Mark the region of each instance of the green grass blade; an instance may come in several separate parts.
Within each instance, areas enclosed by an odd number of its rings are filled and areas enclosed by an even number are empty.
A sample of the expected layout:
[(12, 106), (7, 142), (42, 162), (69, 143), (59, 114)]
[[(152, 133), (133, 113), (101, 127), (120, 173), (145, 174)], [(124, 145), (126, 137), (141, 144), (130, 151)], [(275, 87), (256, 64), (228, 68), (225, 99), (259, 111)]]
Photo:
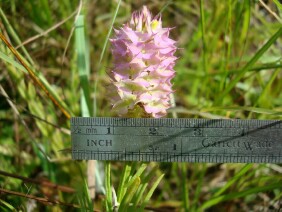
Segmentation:
[(24, 67), (13, 59), (8, 56), (2, 52), (0, 50), (0, 58), (4, 61), (11, 64), (16, 68), (22, 71), (27, 74), (28, 73)]
[(131, 170), (131, 166), (130, 163), (126, 162), (123, 171), (121, 178), (121, 180), (119, 184), (117, 195), (117, 201), (120, 203), (123, 198), (126, 191), (126, 185), (125, 185), (128, 178), (129, 178)]
[[(267, 92), (268, 92), (271, 86), (276, 78), (280, 72), (282, 70), (276, 69), (273, 74), (272, 74), (270, 79), (269, 79), (267, 83), (264, 87), (261, 93), (257, 99), (254, 104), (254, 106), (257, 106), (259, 104), (263, 104), (263, 102), (267, 102)], [(252, 114), (250, 114), (249, 117), (251, 117), (250, 115)], [(265, 100), (266, 100), (266, 101), (262, 101)]]
[(207, 109), (203, 109), (203, 111), (215, 111), (219, 110), (226, 111), (246, 111), (254, 113), (263, 114), (278, 116), (282, 116), (282, 112), (277, 111), (263, 108), (253, 107), (243, 107), (232, 106), (228, 107), (212, 107)]
[(113, 26), (115, 22), (119, 9), (121, 2), (121, 0), (119, 0), (114, 14), (110, 27), (105, 40), (102, 50), (99, 60), (98, 66), (99, 68), (103, 59), (104, 55), (107, 45), (108, 42), (113, 28)]
[(230, 38), (229, 42), (224, 42), (226, 43), (224, 49), (224, 57), (221, 70), (223, 68), (225, 75), (225, 77), (222, 77), (222, 79), (220, 85), (220, 89), (221, 91), (224, 90), (225, 84), (226, 86), (226, 81), (228, 73), (228, 69), (231, 52), (232, 38), (233, 40), (232, 33), (232, 1), (230, 0), (228, 0), (228, 11), (226, 27), (225, 32), (225, 36), (228, 36), (229, 40)]
[(105, 165), (100, 162), (100, 161), (96, 161), (95, 172), (95, 177), (97, 190), (100, 190), (104, 196), (106, 193), (104, 185), (104, 180), (102, 180), (101, 176), (101, 172), (98, 167), (101, 165), (102, 166), (103, 166)]
[(106, 211), (112, 211), (113, 206), (112, 205), (112, 194), (111, 177), (111, 165), (110, 161), (106, 161), (105, 166), (106, 182)]
[(147, 205), (149, 201), (153, 194), (153, 193), (157, 187), (164, 176), (164, 174), (160, 175), (162, 176), (159, 176), (152, 186), (149, 191), (145, 197), (143, 202), (139, 209), (137, 210), (140, 211), (144, 211), (145, 206)]
[(137, 191), (136, 192), (136, 193), (132, 200), (133, 206), (134, 208), (131, 210), (136, 211), (137, 211), (138, 205), (142, 198), (148, 185), (148, 183), (144, 183), (142, 182)]
[(224, 192), (238, 180), (246, 173), (251, 169), (253, 165), (251, 164), (246, 164), (243, 168), (232, 177), (232, 179), (231, 179), (219, 190), (212, 196), (215, 197), (216, 197), (220, 195)]
[[(11, 35), (15, 41), (17, 45), (20, 45), (22, 43), (19, 37), (10, 24), (2, 9), (0, 7), (0, 16), (3, 21), (3, 22), (6, 26), (8, 31)], [(31, 65), (34, 66), (34, 63), (32, 59), (24, 46), (21, 46), (21, 48), (25, 56), (28, 60)]]
[(78, 165), (77, 164), (79, 172), (81, 177), (83, 181), (83, 186), (82, 193), (83, 191), (83, 196), (81, 200), (83, 202), (83, 206), (89, 210), (91, 210), (92, 211), (94, 207), (89, 193), (87, 182), (83, 174), (81, 167)]
[(282, 187), (282, 182), (277, 182), (279, 183), (271, 183), (273, 184), (258, 187), (250, 188), (244, 190), (240, 192), (236, 192), (228, 194), (224, 194), (224, 195), (213, 198), (206, 202), (201, 206), (200, 211), (202, 211), (208, 208), (221, 202), (239, 198), (247, 196), (251, 194), (257, 194), (255, 193), (270, 191)]
[[(282, 61), (279, 60), (279, 61), (268, 63), (262, 64), (251, 68), (246, 72), (257, 72), (264, 71), (272, 69), (282, 68), (282, 64), (281, 63)], [(182, 77), (190, 76), (194, 78), (201, 78), (214, 77), (224, 75), (226, 74), (225, 71), (221, 71), (212, 73), (205, 74), (196, 72), (192, 70), (187, 69), (185, 74), (186, 75)], [(230, 70), (229, 72), (228, 70), (228, 75), (232, 74), (236, 75), (241, 73), (241, 70)], [(179, 73), (182, 74), (184, 73)]]
[(282, 11), (282, 4), (277, 0), (273, 0), (273, 1), (279, 9), (280, 10)]
[(239, 38), (239, 43), (243, 44), (240, 52), (240, 59), (238, 64), (240, 64), (240, 62), (245, 51), (246, 50), (247, 40), (248, 35), (250, 26), (251, 14), (251, 1), (247, 0), (245, 0), (243, 4), (243, 7), (247, 8), (246, 9), (243, 15), (243, 24), (237, 26), (241, 29), (241, 32)]
[(282, 34), (282, 27), (280, 27), (278, 31), (265, 43), (263, 47), (259, 49), (259, 50), (244, 67), (243, 67), (241, 72), (236, 76), (234, 80), (231, 81), (222, 93), (222, 94), (217, 97), (215, 101), (215, 105), (218, 105), (222, 100), (231, 90), (242, 78), (245, 74), (259, 59), (270, 47)]
[(180, 166), (182, 178), (182, 195), (183, 207), (185, 211), (189, 211), (190, 206), (189, 197), (189, 190), (187, 176), (187, 163), (180, 163)]
[(83, 15), (79, 15), (76, 21), (75, 26), (75, 36), (76, 40), (75, 45), (76, 43), (77, 56), (78, 68), (79, 72), (80, 82), (82, 89), (82, 93), (83, 93), (81, 101), (82, 111), (82, 115), (85, 116), (92, 116), (92, 107), (90, 95), (89, 76), (90, 72), (89, 67), (89, 57), (86, 50), (86, 41), (85, 36), (84, 21), (84, 17)]
[(203, 51), (202, 49), (203, 53), (203, 62), (202, 60), (203, 65), (203, 69), (204, 73), (207, 73), (207, 69), (206, 56), (207, 49), (205, 37), (206, 34), (205, 29), (205, 18), (204, 5), (204, 1), (202, 0), (200, 2), (200, 8), (201, 24), (201, 31), (202, 41)]
[(44, 75), (40, 75), (39, 72), (36, 71), (29, 67), (24, 59), (18, 52), (9, 42), (6, 38), (1, 32), (0, 35), (1, 39), (13, 54), (20, 62), (22, 66), (24, 66), (28, 73), (31, 78), (35, 84), (37, 86), (41, 88), (48, 97), (63, 113), (67, 118), (70, 118), (71, 115), (68, 109), (64, 103), (64, 102), (60, 100), (60, 99), (56, 93), (43, 76)]
[[(200, 194), (202, 190), (202, 186), (204, 182), (204, 176), (207, 170), (207, 166), (204, 162), (204, 164), (202, 164), (199, 174), (200, 175), (198, 179), (196, 180), (198, 181), (194, 197), (192, 204), (192, 206), (193, 210), (191, 211), (195, 211), (198, 206), (200, 195)], [(198, 165), (197, 163), (196, 166), (200, 167), (199, 163)]]
[(133, 175), (129, 181), (126, 186), (129, 187), (134, 183), (136, 178), (141, 177), (139, 176), (143, 173), (147, 166), (147, 164), (143, 163), (137, 170), (137, 172)]
[[(120, 5), (122, 1), (120, 0), (119, 0), (117, 5), (116, 8), (111, 24), (105, 40), (102, 50), (99, 60), (98, 67), (98, 73), (100, 73), (101, 62), (102, 62), (107, 45), (108, 42), (113, 28), (113, 26), (115, 22), (119, 9)], [(94, 89), (95, 96), (94, 99), (94, 116), (98, 115), (97, 114), (97, 106), (96, 95), (97, 91), (98, 79), (95, 80)]]
[(148, 185), (150, 180), (155, 176), (157, 171), (159, 167), (156, 164), (149, 172), (148, 174), (145, 174), (145, 172), (140, 176), (141, 180), (141, 184), (136, 194), (132, 200), (133, 203), (135, 207), (135, 212), (137, 209), (138, 205), (141, 201), (142, 204), (143, 195)]
[(4, 205), (6, 210), (7, 209), (8, 209), (12, 211), (16, 211), (16, 209), (10, 204), (5, 201), (0, 199), (0, 204)]
[(120, 204), (119, 211), (127, 211), (128, 208), (132, 207), (134, 207), (130, 205), (132, 199), (134, 195), (135, 195), (138, 188), (140, 184), (140, 181), (141, 183), (140, 177), (136, 177), (138, 178), (135, 178), (130, 187), (128, 187), (127, 191), (122, 200)]
[(169, 114), (170, 112), (174, 112), (180, 114), (187, 114), (195, 116), (198, 116), (209, 119), (226, 119), (226, 117), (222, 116), (209, 113), (205, 112), (190, 110), (180, 107), (174, 107), (176, 108), (172, 108), (168, 110)]

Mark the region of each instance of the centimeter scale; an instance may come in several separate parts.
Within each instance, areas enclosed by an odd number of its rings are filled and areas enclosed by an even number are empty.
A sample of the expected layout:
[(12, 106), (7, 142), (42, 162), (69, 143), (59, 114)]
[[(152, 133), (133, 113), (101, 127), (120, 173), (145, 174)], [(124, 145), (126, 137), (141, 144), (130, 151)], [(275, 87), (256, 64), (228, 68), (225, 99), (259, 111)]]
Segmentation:
[(103, 160), (126, 161), (148, 161), (171, 162), (195, 162), (218, 163), (282, 163), (282, 121), (278, 120), (227, 120), (217, 119), (213, 120), (205, 119), (194, 119), (180, 118), (176, 119), (168, 118), (157, 119), (145, 118), (124, 118), (102, 117), (91, 118), (81, 117), (72, 117), (71, 122), (72, 154), (72, 158), (76, 160)]

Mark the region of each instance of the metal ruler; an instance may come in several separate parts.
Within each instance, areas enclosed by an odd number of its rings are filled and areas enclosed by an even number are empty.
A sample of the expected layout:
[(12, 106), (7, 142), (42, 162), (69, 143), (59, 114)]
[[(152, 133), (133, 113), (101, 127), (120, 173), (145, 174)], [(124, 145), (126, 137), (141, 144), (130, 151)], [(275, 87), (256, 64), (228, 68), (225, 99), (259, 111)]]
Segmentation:
[(197, 162), (220, 163), (282, 163), (282, 121), (278, 120), (226, 120), (192, 119), (180, 118), (176, 119), (166, 118), (159, 119), (143, 118), (118, 118), (108, 117), (92, 118), (72, 117), (71, 122), (72, 154), (72, 158), (76, 160), (106, 160), (129, 161), (148, 161), (171, 162)]

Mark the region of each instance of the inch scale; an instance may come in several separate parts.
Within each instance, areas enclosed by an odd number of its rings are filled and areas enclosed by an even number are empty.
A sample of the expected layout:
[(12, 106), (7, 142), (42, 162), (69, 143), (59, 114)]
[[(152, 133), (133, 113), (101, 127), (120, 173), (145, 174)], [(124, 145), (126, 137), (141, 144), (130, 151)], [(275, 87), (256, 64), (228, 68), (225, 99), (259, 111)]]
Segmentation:
[(125, 161), (147, 161), (170, 162), (195, 162), (218, 163), (282, 163), (282, 120), (228, 120), (216, 119), (212, 120), (206, 119), (194, 119), (180, 118), (176, 119), (168, 118), (157, 119), (145, 118), (124, 118), (102, 117), (93, 118), (79, 117), (72, 117), (71, 122), (72, 158), (75, 160), (102, 160)]

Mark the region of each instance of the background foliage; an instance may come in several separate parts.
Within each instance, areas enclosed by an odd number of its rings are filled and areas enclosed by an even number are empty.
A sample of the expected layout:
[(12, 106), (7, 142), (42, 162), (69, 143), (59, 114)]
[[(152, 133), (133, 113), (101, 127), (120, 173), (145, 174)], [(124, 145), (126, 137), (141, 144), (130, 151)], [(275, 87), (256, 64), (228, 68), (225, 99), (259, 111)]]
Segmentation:
[[(81, 2), (64, 0), (56, 1), (43, 0), (39, 1), (0, 0), (0, 30), (19, 52), (24, 60), (56, 100), (71, 114), (77, 116), (85, 115), (112, 116), (109, 103), (105, 94), (109, 80), (107, 73), (111, 70), (111, 53), (107, 42), (112, 24), (117, 28), (127, 21), (133, 11), (146, 4), (154, 14), (162, 13), (163, 26), (176, 28), (171, 31), (171, 37), (178, 40), (178, 60), (175, 69), (177, 73), (174, 83), (176, 107), (171, 109), (169, 116), (176, 112), (179, 117), (207, 118), (280, 119), (282, 110), (282, 60), (281, 56), (282, 48), (281, 39), (282, 7), (278, 0), (269, 1), (235, 0), (190, 1), (186, 0), (154, 1), (106, 1), (98, 0)], [(59, 109), (30, 77), (4, 43), (0, 41), (0, 202), (0, 210), (61, 210), (93, 207), (87, 191), (85, 162), (73, 162), (70, 157), (69, 121)], [(202, 164), (150, 163), (145, 170), (145, 164), (133, 164), (131, 170), (124, 168), (127, 187), (121, 182), (120, 171), (126, 164), (114, 162), (111, 167), (111, 181), (107, 181), (108, 190), (112, 184), (117, 189), (127, 188), (128, 195), (123, 200), (122, 210), (133, 201), (135, 209), (145, 207), (149, 210), (170, 211), (174, 210), (199, 211), (206, 209), (221, 211), (239, 211), (279, 209), (282, 205), (281, 180), (282, 166), (274, 164)], [(94, 210), (103, 210), (112, 203), (105, 204), (103, 192), (95, 198)], [(150, 196), (157, 180), (161, 180), (151, 198)], [(82, 30), (73, 26), (85, 26)], [(143, 194), (141, 189), (147, 190)], [(77, 16), (79, 11), (82, 16)]]

